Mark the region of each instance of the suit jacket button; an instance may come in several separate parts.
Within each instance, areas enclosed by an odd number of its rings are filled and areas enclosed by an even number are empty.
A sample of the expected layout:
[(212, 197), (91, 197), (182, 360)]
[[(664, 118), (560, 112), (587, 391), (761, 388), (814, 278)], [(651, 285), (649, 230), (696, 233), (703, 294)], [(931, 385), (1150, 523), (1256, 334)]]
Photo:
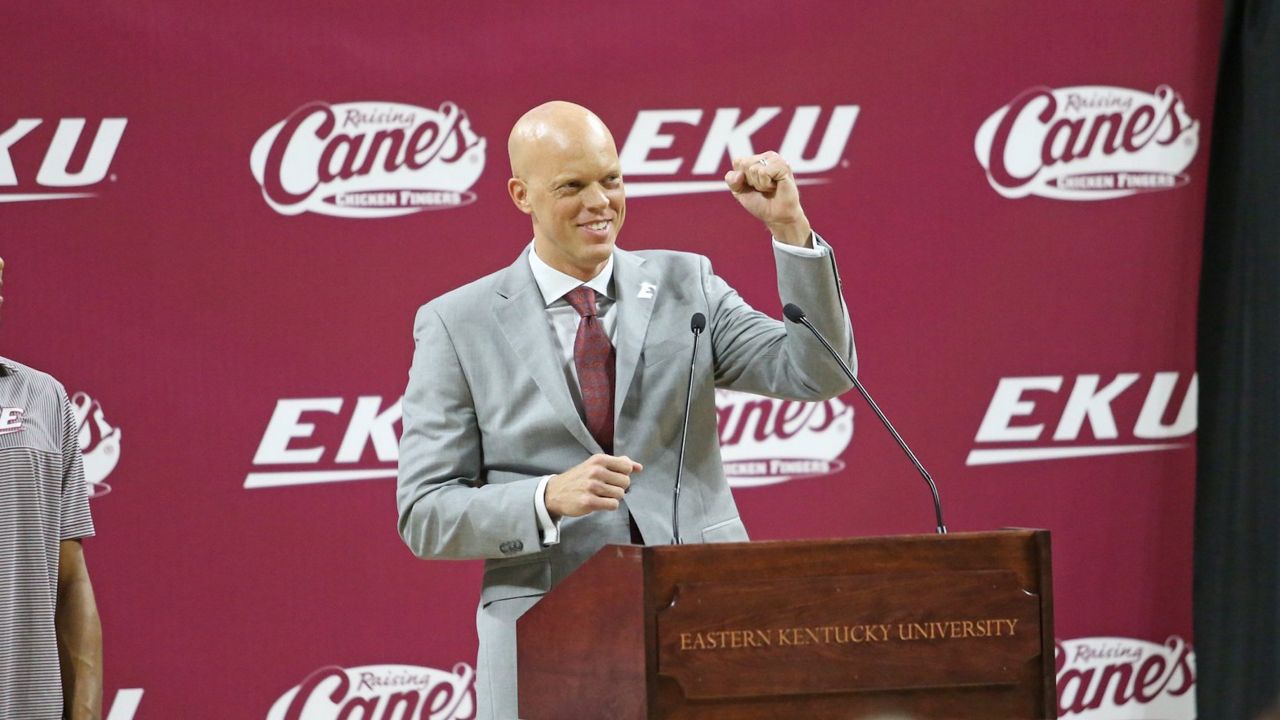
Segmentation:
[(523, 541), (516, 539), (518, 540), (512, 540), (501, 543), (500, 549), (503, 554), (511, 554), (519, 552), (523, 549)]

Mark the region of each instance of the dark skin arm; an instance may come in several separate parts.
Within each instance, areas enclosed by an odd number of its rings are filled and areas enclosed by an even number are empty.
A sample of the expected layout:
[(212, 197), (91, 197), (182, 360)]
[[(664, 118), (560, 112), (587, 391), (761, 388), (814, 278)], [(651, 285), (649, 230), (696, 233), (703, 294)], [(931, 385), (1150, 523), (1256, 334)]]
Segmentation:
[(99, 720), (102, 716), (102, 636), (100, 620), (80, 540), (63, 540), (60, 545), (60, 556), (55, 624), (64, 700), (63, 717), (70, 720)]

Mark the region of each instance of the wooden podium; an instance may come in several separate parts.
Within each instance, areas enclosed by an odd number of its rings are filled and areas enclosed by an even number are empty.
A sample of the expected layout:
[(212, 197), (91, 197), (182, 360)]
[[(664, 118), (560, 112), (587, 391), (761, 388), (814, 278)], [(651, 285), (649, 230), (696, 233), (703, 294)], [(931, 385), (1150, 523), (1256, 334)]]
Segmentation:
[(523, 720), (639, 720), (646, 719), (750, 720), (756, 718), (998, 719), (1056, 718), (1056, 697), (1049, 533), (1042, 530), (1008, 530), (995, 532), (828, 540), (658, 546), (606, 546), (518, 620), (519, 704)]

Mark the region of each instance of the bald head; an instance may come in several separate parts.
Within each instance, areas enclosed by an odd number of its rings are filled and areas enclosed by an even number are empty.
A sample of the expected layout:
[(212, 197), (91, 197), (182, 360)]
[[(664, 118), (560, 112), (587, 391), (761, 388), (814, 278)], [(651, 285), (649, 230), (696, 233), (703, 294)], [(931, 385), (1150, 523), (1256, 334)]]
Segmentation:
[(523, 115), (511, 131), (508, 146), (512, 172), (507, 188), (516, 207), (531, 218), (534, 234), (534, 250), (538, 257), (557, 270), (585, 281), (595, 276), (609, 259), (625, 216), (625, 194), (617, 149), (609, 130), (595, 114), (582, 106), (560, 100), (537, 106)]
[(515, 123), (508, 140), (508, 151), (513, 177), (525, 179), (532, 173), (545, 169), (541, 165), (558, 157), (579, 152), (584, 148), (607, 146), (616, 155), (616, 148), (612, 135), (598, 116), (585, 107), (566, 101), (550, 101), (528, 111)]

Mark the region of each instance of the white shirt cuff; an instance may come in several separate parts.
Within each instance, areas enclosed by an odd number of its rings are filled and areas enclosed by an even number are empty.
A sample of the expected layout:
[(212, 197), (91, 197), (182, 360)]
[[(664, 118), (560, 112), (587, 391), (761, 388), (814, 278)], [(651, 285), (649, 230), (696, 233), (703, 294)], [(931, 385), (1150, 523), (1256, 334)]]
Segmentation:
[(535, 510), (542, 537), (542, 546), (554, 545), (559, 543), (560, 525), (560, 520), (553, 521), (546, 506), (545, 499), (546, 488), (552, 476), (549, 475), (542, 477), (535, 494)]
[(810, 243), (813, 247), (800, 247), (781, 242), (773, 237), (773, 243), (775, 248), (791, 254), (803, 257), (821, 257), (827, 255), (827, 248), (819, 243), (815, 242), (816, 234), (811, 232), (810, 239)]

